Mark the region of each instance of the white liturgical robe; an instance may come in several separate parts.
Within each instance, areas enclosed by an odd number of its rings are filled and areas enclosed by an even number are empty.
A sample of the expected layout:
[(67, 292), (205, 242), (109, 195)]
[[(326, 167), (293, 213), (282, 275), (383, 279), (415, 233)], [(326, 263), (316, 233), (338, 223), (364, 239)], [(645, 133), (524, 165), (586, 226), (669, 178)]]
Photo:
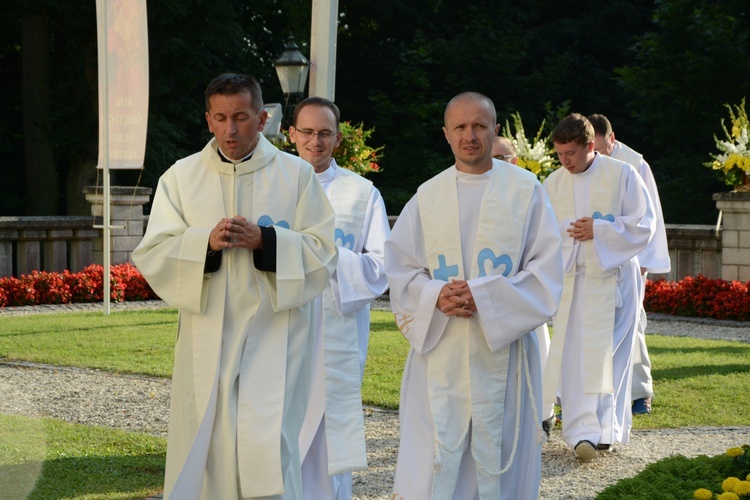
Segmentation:
[[(630, 409), (630, 379), (638, 292), (639, 266), (637, 256), (646, 246), (652, 235), (655, 223), (653, 210), (645, 185), (633, 167), (620, 161), (597, 153), (592, 164), (585, 172), (574, 175), (561, 168), (546, 179), (544, 185), (556, 214), (563, 243), (563, 258), (565, 265), (565, 284), (559, 310), (553, 321), (554, 333), (544, 376), (545, 402), (552, 402), (560, 395), (563, 415), (563, 438), (572, 448), (583, 439), (595, 444), (627, 443), (632, 420)], [(593, 217), (594, 239), (582, 242), (574, 239), (567, 233), (570, 223), (583, 217)]]
[(634, 166), (643, 180), (649, 193), (653, 206), (656, 219), (655, 233), (644, 250), (638, 256), (640, 267), (646, 271), (641, 276), (639, 287), (640, 303), (633, 359), (632, 390), (632, 400), (650, 397), (653, 392), (653, 383), (651, 373), (651, 364), (645, 339), (645, 332), (647, 324), (647, 316), (642, 304), (645, 292), (645, 282), (647, 273), (653, 273), (660, 274), (669, 272), (671, 268), (668, 243), (658, 189), (650, 167), (641, 154), (619, 141), (615, 141), (614, 147), (611, 156)]
[[(310, 333), (313, 319), (312, 300), (321, 292), (335, 269), (337, 253), (333, 240), (334, 213), (310, 165), (298, 158), (278, 151), (261, 135), (251, 158), (236, 164), (221, 162), (214, 139), (200, 152), (179, 161), (162, 175), (157, 189), (146, 234), (132, 258), (157, 294), (179, 312), (167, 453), (165, 497), (175, 499), (298, 498), (302, 495), (298, 438), (307, 403), (313, 337)], [(210, 232), (221, 218), (241, 216), (261, 226), (273, 225), (276, 237), (275, 271), (261, 271), (253, 265), (262, 250), (231, 248), (222, 250), (218, 271), (204, 272)]]
[[(403, 375), (400, 406), (400, 444), (393, 494), (393, 499), (536, 499), (540, 480), (542, 431), (540, 426), (541, 394), (540, 355), (534, 330), (555, 313), (561, 292), (562, 268), (559, 237), (553, 213), (540, 184), (531, 173), (507, 163), (493, 160), (493, 169), (481, 175), (465, 174), (452, 167), (423, 184), (401, 213), (386, 244), (386, 273), (391, 289), (391, 303), (399, 328), (411, 345)], [(470, 319), (445, 316), (436, 306), (440, 290), (450, 279), (467, 279), (477, 310)]]
[(361, 400), (361, 384), (369, 337), (370, 302), (384, 293), (387, 288), (384, 266), (384, 243), (391, 230), (382, 197), (370, 180), (338, 166), (332, 158), (330, 168), (316, 175), (332, 205), (336, 216), (335, 239), (339, 252), (337, 268), (323, 294), (316, 299), (315, 352), (313, 359), (310, 400), (300, 436), (300, 449), (302, 458), (303, 498), (311, 500), (348, 499), (352, 496), (352, 471), (367, 467), (364, 422)]

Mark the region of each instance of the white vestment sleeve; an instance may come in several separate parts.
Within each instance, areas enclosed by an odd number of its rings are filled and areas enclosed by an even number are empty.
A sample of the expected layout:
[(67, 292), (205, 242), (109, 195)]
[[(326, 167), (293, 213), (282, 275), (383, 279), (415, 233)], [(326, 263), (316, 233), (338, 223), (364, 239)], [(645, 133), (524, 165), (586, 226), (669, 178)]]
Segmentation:
[(647, 162), (643, 159), (638, 167), (638, 171), (649, 193), (653, 208), (656, 221), (655, 232), (647, 247), (638, 255), (640, 266), (646, 268), (647, 272), (656, 274), (669, 273), (671, 266), (669, 254), (668, 243), (661, 204), (657, 186), (652, 172)]
[(501, 349), (544, 323), (556, 313), (562, 291), (563, 273), (560, 248), (561, 241), (554, 212), (542, 188), (539, 184), (534, 191), (525, 226), (519, 272), (507, 278), (501, 275), (489, 276), (473, 279), (468, 281), (477, 309), (476, 315), (482, 328), (488, 346), (493, 352)]
[(277, 241), (276, 272), (264, 272), (268, 284), (271, 303), (274, 311), (282, 311), (299, 307), (313, 300), (325, 286), (326, 281), (334, 272), (338, 255), (336, 247), (331, 236), (334, 232), (334, 212), (320, 184), (311, 170), (304, 170), (300, 180), (300, 193), (296, 209), (295, 228), (289, 229), (274, 225)]
[(595, 219), (593, 229), (594, 233), (593, 246), (596, 252), (599, 265), (604, 270), (611, 270), (616, 268), (631, 259), (644, 249), (650, 240), (655, 228), (655, 219), (653, 207), (644, 182), (632, 166), (629, 166), (627, 171), (621, 176), (620, 197), (621, 212), (613, 222), (601, 219)]
[(209, 275), (203, 274), (211, 227), (188, 227), (183, 218), (177, 183), (172, 171), (168, 171), (160, 178), (154, 199), (149, 222), (146, 233), (132, 255), (133, 261), (159, 297), (172, 307), (199, 314), (205, 312)]
[(374, 299), (383, 294), (388, 286), (385, 273), (384, 258), (384, 249), (385, 241), (391, 232), (384, 203), (382, 197), (377, 189), (372, 188), (364, 220), (365, 223), (358, 241), (362, 241), (362, 247), (353, 251), (345, 247), (338, 247), (339, 257), (336, 271), (331, 280), (332, 289), (338, 313), (343, 315), (348, 314), (368, 304)]
[(431, 279), (427, 266), (427, 259), (423, 246), (422, 228), (416, 195), (406, 205), (397, 220), (390, 235), (385, 244), (385, 268), (390, 288), (391, 307), (396, 317), (396, 321), (401, 331), (416, 352), (422, 354), (433, 348), (443, 334), (449, 318), (436, 308), (437, 300), (445, 281)]

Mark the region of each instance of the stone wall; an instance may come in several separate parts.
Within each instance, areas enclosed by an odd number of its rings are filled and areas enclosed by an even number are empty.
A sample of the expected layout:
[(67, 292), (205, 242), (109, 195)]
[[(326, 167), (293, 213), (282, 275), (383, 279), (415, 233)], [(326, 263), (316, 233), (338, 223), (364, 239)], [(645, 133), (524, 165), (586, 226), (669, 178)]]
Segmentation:
[[(34, 270), (60, 271), (67, 269), (75, 272), (92, 263), (103, 264), (102, 229), (94, 229), (94, 225), (100, 225), (103, 211), (103, 194), (100, 188), (90, 187), (85, 190), (86, 198), (91, 204), (92, 217), (0, 217), (0, 276), (27, 274)], [(652, 279), (665, 279), (676, 282), (687, 276), (703, 275), (715, 279), (750, 281), (750, 193), (721, 193), (713, 196), (723, 214), (723, 227), (717, 230), (716, 226), (700, 225), (666, 225), (672, 271), (666, 274), (648, 275)], [(143, 216), (143, 206), (150, 201), (151, 189), (116, 186), (111, 188), (110, 219), (112, 227), (111, 264), (131, 262), (131, 253), (142, 237), (147, 218)], [(392, 227), (397, 216), (388, 216)]]
[[(89, 187), (84, 190), (87, 199), (91, 204), (91, 216), (0, 217), (0, 277), (25, 275), (35, 271), (59, 271), (68, 270), (76, 272), (91, 264), (103, 265), (103, 229), (94, 227), (102, 225), (104, 195), (101, 187)], [(152, 188), (113, 186), (110, 191), (111, 260), (111, 264), (132, 263), (130, 255), (142, 238), (144, 227), (143, 205), (149, 202)]]
[(51, 271), (62, 271), (67, 269), (77, 273), (93, 261), (94, 242), (100, 232), (92, 228), (94, 218), (85, 216), (73, 217), (43, 217), (0, 217), (0, 277), (9, 276), (18, 276), (40, 270)]
[(652, 280), (663, 279), (670, 281), (678, 281), (688, 276), (696, 276), (700, 274), (710, 279), (722, 278), (722, 230), (717, 231), (716, 226), (706, 225), (683, 225), (665, 224), (666, 228), (671, 265), (670, 273), (660, 274), (649, 274), (648, 278)]

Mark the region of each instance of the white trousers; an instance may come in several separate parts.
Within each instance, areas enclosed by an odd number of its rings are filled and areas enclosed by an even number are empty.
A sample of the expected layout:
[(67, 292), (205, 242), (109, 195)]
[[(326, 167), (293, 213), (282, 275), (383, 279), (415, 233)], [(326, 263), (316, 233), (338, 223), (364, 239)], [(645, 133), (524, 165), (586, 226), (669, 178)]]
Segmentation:
[(645, 295), (645, 285), (647, 273), (644, 273), (639, 287), (639, 307), (638, 311), (636, 335), (633, 357), (633, 369), (631, 395), (633, 400), (650, 397), (653, 393), (653, 382), (651, 374), (651, 363), (646, 344), (645, 333), (647, 322), (646, 312), (643, 306), (643, 302)]
[[(539, 346), (542, 372), (544, 372), (549, 352), (551, 341), (548, 326), (546, 323), (536, 329), (535, 332)], [(543, 404), (541, 411), (540, 420), (546, 420), (554, 416), (554, 404)]]

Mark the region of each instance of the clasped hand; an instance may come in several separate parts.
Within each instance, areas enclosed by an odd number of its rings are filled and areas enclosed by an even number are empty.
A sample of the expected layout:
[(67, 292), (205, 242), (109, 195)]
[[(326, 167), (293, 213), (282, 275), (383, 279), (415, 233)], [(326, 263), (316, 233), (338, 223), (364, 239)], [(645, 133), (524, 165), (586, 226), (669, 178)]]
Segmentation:
[(452, 280), (452, 282), (443, 286), (439, 295), (437, 303), (437, 308), (447, 316), (455, 316), (461, 318), (471, 318), (477, 309), (470, 289), (467, 282), (462, 280)]
[(262, 238), (260, 227), (240, 216), (236, 216), (231, 218), (222, 218), (216, 226), (212, 229), (209, 239), (209, 245), (212, 250), (217, 251), (226, 248), (246, 248), (252, 250), (261, 248), (262, 244)]
[(579, 241), (584, 241), (593, 239), (594, 236), (593, 231), (593, 219), (589, 217), (583, 217), (571, 223), (569, 228), (567, 230), (568, 234), (573, 238)]

